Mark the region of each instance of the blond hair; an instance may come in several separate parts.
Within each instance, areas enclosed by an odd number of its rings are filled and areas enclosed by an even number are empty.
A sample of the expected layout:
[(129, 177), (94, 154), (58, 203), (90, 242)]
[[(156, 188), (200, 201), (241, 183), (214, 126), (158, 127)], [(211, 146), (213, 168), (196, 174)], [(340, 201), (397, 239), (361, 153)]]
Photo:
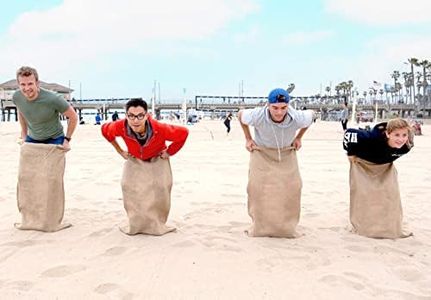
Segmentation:
[(27, 77), (33, 75), (35, 75), (34, 76), (37, 82), (39, 79), (39, 77), (36, 69), (28, 66), (23, 66), (19, 68), (16, 73), (16, 77), (17, 81), (20, 76)]
[(401, 129), (405, 129), (405, 128), (411, 131), (411, 128), (408, 122), (405, 120), (401, 118), (394, 118), (396, 119), (392, 119), (387, 122), (386, 131), (389, 133), (393, 132), (394, 130)]

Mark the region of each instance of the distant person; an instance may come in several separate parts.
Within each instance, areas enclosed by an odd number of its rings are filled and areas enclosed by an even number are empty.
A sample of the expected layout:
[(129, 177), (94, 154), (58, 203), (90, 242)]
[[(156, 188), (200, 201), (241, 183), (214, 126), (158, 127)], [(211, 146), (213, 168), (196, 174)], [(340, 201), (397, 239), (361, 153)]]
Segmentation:
[(85, 123), (84, 119), (82, 118), (84, 117), (80, 117), (79, 119), (79, 123), (80, 125), (84, 125)]
[[(17, 193), (18, 207), (22, 217), (22, 223), (15, 226), (20, 229), (28, 229), (44, 231), (55, 231), (71, 226), (67, 224), (61, 224), (64, 212), (64, 194), (63, 179), (65, 167), (65, 152), (70, 150), (70, 142), (78, 121), (77, 114), (71, 105), (60, 95), (40, 87), (38, 72), (32, 67), (23, 66), (17, 70), (16, 76), (19, 89), (13, 95), (12, 100), (18, 109), (18, 114), (21, 131), (21, 138), (23, 143), (20, 150), (20, 156)], [(60, 121), (60, 114), (68, 118), (68, 124), (66, 134)]]
[(346, 102), (343, 102), (343, 108), (341, 113), (341, 117), (340, 118), (343, 130), (344, 132), (347, 128), (347, 126), (349, 114), (348, 107)]
[(97, 113), (95, 117), (95, 125), (101, 125), (101, 121), (102, 121), (101, 117), (99, 113)]
[(396, 169), (392, 162), (410, 151), (413, 146), (413, 134), (407, 121), (397, 118), (389, 121), (377, 124), (371, 131), (360, 129), (347, 129), (344, 136), (343, 146), (347, 153), (350, 163), (350, 219), (354, 231), (361, 235), (374, 238), (398, 238), (412, 235), (402, 230), (402, 209)]
[(227, 130), (227, 134), (229, 134), (231, 129), (231, 125), (230, 124), (233, 117), (232, 113), (229, 112), (225, 118), (224, 121), (224, 125), (226, 126)]
[(189, 125), (193, 125), (193, 121), (194, 119), (193, 115), (189, 114), (187, 117), (187, 124)]
[[(292, 237), (296, 236), (296, 226), (299, 221), (301, 192), (302, 184), (296, 156), (296, 151), (300, 149), (302, 144), (301, 140), (308, 127), (312, 124), (314, 113), (310, 110), (295, 110), (289, 105), (290, 95), (286, 90), (278, 88), (273, 90), (269, 93), (267, 105), (253, 109), (241, 110), (238, 117), (246, 139), (246, 149), (251, 153), (250, 157), (249, 174), (247, 190), (248, 194), (248, 211), (252, 221), (252, 225), (248, 232), (249, 236)], [(251, 135), (249, 126), (254, 126), (254, 139)]]
[(119, 116), (117, 111), (115, 111), (112, 115), (112, 121), (114, 121), (114, 122), (119, 119)]
[[(153, 119), (148, 112), (147, 103), (139, 98), (129, 100), (126, 104), (126, 119), (103, 124), (101, 129), (104, 137), (112, 144), (115, 149), (126, 161), (124, 165), (123, 175), (121, 183), (122, 187), (124, 206), (129, 218), (129, 226), (121, 228), (124, 233), (132, 235), (142, 233), (156, 235), (162, 235), (175, 229), (165, 225), (170, 209), (172, 181), (172, 176), (169, 157), (175, 154), (183, 147), (188, 135), (187, 127), (166, 124)], [(128, 151), (122, 149), (115, 139), (120, 136), (125, 142)]]

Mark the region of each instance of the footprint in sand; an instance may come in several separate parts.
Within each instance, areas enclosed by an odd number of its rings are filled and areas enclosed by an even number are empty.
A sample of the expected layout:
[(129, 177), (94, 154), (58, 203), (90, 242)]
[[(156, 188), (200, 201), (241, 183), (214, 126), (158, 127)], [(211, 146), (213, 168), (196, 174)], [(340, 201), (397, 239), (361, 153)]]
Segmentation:
[(114, 256), (119, 255), (127, 251), (127, 248), (125, 247), (114, 247), (107, 249), (104, 254), (105, 255), (110, 256)]
[(86, 267), (85, 266), (77, 265), (62, 265), (64, 266), (59, 266), (52, 268), (49, 269), (43, 272), (42, 272), (41, 276), (44, 277), (50, 277), (52, 278), (63, 277), (82, 271), (86, 269)]
[(174, 247), (183, 248), (185, 248), (192, 247), (197, 244), (190, 240), (186, 240), (184, 241), (179, 242), (171, 245)]
[(235, 239), (225, 237), (210, 235), (209, 235), (199, 241), (203, 245), (211, 249), (212, 249), (237, 252), (242, 252), (244, 251), (242, 248), (238, 247)]
[(364, 253), (370, 251), (368, 248), (362, 246), (356, 245), (349, 245), (344, 248), (350, 251), (360, 253)]
[(251, 224), (244, 222), (231, 221), (231, 222), (228, 223), (233, 227), (239, 227), (248, 226)]
[(344, 276), (333, 275), (329, 274), (329, 275), (322, 276), (319, 280), (319, 281), (327, 284), (333, 286), (339, 286), (341, 285), (348, 286), (355, 289), (356, 290), (362, 290), (366, 287), (362, 284), (354, 281), (343, 277)]
[(31, 290), (34, 285), (34, 282), (28, 281), (11, 281), (13, 282), (9, 282), (6, 284), (7, 286), (12, 288), (13, 289), (21, 291), (27, 291)]
[(0, 247), (3, 246), (13, 246), (21, 248), (35, 245), (46, 244), (56, 242), (52, 240), (24, 240), (22, 241), (18, 241), (5, 243), (0, 245)]
[(95, 294), (96, 293), (104, 295), (109, 294), (115, 299), (130, 300), (131, 300), (135, 298), (133, 294), (126, 291), (122, 289), (120, 285), (113, 283), (104, 283), (99, 285), (94, 289)]
[(317, 229), (329, 230), (335, 232), (339, 232), (343, 231), (343, 227), (337, 226), (339, 227), (335, 226), (331, 226), (333, 227), (320, 227)]
[(112, 228), (106, 228), (104, 229), (103, 229), (93, 232), (92, 233), (87, 236), (89, 237), (98, 237), (106, 235), (106, 234), (112, 230)]
[(424, 274), (421, 272), (413, 268), (403, 267), (395, 270), (394, 271), (394, 272), (401, 280), (411, 282), (418, 281), (424, 279)]
[(112, 283), (103, 283), (105, 284), (101, 284), (94, 289), (95, 292), (101, 294), (105, 294), (118, 289), (120, 288), (120, 286), (116, 284)]

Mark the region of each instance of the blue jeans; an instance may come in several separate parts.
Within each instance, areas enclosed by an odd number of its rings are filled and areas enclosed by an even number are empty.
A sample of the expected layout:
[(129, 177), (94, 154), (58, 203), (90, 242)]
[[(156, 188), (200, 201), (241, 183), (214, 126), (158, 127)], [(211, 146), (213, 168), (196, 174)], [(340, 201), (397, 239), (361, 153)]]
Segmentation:
[(51, 138), (44, 140), (36, 140), (32, 138), (29, 136), (27, 136), (25, 142), (32, 143), (52, 144), (62, 145), (64, 141), (64, 136), (61, 136), (57, 138)]

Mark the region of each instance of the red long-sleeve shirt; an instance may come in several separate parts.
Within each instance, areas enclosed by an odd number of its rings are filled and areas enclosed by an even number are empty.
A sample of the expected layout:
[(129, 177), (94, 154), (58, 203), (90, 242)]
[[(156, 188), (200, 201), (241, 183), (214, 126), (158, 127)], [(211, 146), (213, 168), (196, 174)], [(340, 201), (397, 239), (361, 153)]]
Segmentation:
[[(184, 127), (162, 123), (149, 117), (148, 121), (151, 125), (153, 133), (149, 140), (148, 139), (142, 147), (135, 137), (128, 135), (127, 130), (127, 119), (118, 120), (114, 122), (110, 122), (103, 124), (101, 128), (103, 136), (111, 143), (117, 137), (122, 137), (126, 144), (129, 154), (141, 160), (148, 160), (159, 155), (163, 150), (167, 149), (167, 153), (171, 156), (178, 152), (183, 147), (188, 135), (188, 129)], [(167, 141), (173, 142), (169, 146), (165, 145)]]

